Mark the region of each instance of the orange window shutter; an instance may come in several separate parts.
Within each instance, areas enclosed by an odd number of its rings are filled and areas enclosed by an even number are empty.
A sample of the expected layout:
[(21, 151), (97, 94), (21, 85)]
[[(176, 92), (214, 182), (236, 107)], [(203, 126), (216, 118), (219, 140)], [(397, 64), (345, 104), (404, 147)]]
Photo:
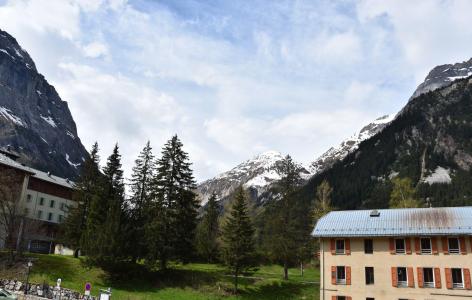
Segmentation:
[(330, 248), (331, 254), (333, 254), (334, 256), (335, 252), (335, 239), (331, 239), (330, 242)]
[(351, 285), (351, 267), (349, 266), (347, 266), (345, 271), (346, 273), (346, 283), (347, 285)]
[(347, 255), (350, 255), (351, 254), (351, 250), (350, 239), (346, 239), (345, 242), (345, 251)]
[(420, 238), (416, 238), (414, 239), (415, 249), (415, 253), (417, 254), (421, 254), (420, 243)]
[(450, 268), (446, 268), (445, 270), (446, 280), (446, 285), (447, 289), (451, 289), (453, 288), (452, 279), (452, 273)]
[(331, 299), (333, 300), (337, 300), (337, 296), (332, 296)]
[(441, 273), (439, 268), (434, 268), (434, 273), (435, 287), (439, 289), (441, 288)]
[(463, 270), (464, 278), (465, 288), (469, 290), (471, 289), (471, 282), (470, 269), (466, 268), (464, 269)]
[(408, 275), (408, 287), (412, 287), (416, 286), (414, 284), (414, 272), (412, 267), (408, 267), (407, 269)]
[(346, 300), (352, 300), (352, 297), (350, 296), (346, 296)]
[(412, 254), (411, 244), (411, 240), (410, 238), (406, 238), (405, 240), (406, 248), (406, 254)]
[(389, 238), (389, 249), (391, 254), (395, 254), (395, 249), (394, 240), (393, 238)]
[(418, 286), (419, 288), (423, 288), (424, 287), (423, 274), (423, 269), (422, 267), (418, 267), (417, 270)]
[(438, 253), (438, 249), (437, 240), (434, 236), (432, 239), (431, 237), (432, 249), (432, 253), (435, 255), (439, 254)]
[(336, 285), (336, 266), (332, 266), (331, 269), (331, 281), (332, 285)]
[(397, 287), (398, 286), (397, 273), (397, 268), (395, 267), (391, 267), (391, 271), (392, 285), (393, 287)]
[(460, 237), (459, 240), (460, 246), (460, 250), (461, 254), (465, 255), (466, 254), (467, 254), (466, 242), (464, 237)]
[(448, 244), (448, 240), (447, 237), (442, 237), (442, 248), (443, 252), (445, 255), (449, 254)]

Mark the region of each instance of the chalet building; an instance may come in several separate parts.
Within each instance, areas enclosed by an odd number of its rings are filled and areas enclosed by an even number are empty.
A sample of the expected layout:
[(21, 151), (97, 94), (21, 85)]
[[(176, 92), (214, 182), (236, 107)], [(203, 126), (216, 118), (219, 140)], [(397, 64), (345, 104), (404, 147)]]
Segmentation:
[[(17, 156), (9, 151), (0, 150), (0, 173), (7, 172), (15, 175), (15, 180), (19, 180), (23, 183), (19, 185), (17, 193), (18, 197), (15, 210), (18, 212), (18, 232), (15, 233), (14, 241), (21, 244), (19, 246), (28, 251), (42, 253), (54, 253), (55, 247), (55, 240), (57, 235), (59, 224), (63, 221), (67, 214), (68, 209), (76, 205), (72, 199), (73, 183), (67, 179), (61, 178), (48, 173), (31, 168), (25, 166), (16, 161)], [(2, 236), (2, 243), (2, 249), (5, 245), (5, 236)], [(10, 184), (8, 182), (1, 182), (2, 178), (0, 175), (0, 185)], [(0, 231), (0, 235), (6, 235), (4, 227)]]
[(320, 239), (320, 300), (367, 300), (382, 299), (401, 300), (405, 299), (416, 300), (472, 299), (471, 273), (472, 261), (472, 207), (453, 207), (449, 208), (428, 208), (345, 211), (334, 211), (320, 219), (313, 232), (313, 236)]

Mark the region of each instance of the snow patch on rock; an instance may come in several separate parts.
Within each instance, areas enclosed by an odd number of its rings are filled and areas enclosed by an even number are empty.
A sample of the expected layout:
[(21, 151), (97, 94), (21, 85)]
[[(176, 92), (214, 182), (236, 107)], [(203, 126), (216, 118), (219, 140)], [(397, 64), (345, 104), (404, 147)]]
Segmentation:
[(78, 168), (80, 165), (80, 163), (74, 164), (76, 163), (71, 162), (70, 159), (69, 155), (66, 153), (66, 161), (72, 166), (76, 168)]
[(57, 126), (57, 125), (54, 120), (53, 120), (51, 116), (45, 117), (41, 115), (40, 116), (41, 118), (51, 126), (56, 128)]
[(23, 127), (27, 127), (26, 123), (20, 118), (13, 114), (12, 111), (2, 106), (0, 106), (0, 116), (2, 116), (8, 120), (9, 120), (18, 125)]
[(429, 184), (438, 183), (451, 183), (451, 181), (450, 170), (442, 167), (438, 166), (430, 175), (425, 178), (424, 177), (424, 182)]

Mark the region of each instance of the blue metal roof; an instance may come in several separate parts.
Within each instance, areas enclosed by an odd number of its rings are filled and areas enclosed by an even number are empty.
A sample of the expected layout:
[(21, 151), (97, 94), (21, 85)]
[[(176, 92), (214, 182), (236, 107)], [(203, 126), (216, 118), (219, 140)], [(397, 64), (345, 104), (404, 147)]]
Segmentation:
[(419, 236), (442, 235), (472, 235), (472, 207), (449, 207), (445, 208), (417, 208), (395, 209), (386, 209), (378, 210), (379, 216), (375, 217), (370, 215), (373, 210), (334, 211), (321, 218), (317, 223), (312, 233), (313, 237), (357, 237), (380, 236)]

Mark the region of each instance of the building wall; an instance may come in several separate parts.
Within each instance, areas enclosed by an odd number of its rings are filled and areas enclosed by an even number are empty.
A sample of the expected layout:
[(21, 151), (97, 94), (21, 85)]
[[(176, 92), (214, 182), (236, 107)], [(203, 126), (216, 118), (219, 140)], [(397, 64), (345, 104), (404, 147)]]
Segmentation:
[[(472, 290), (460, 289), (447, 289), (446, 282), (445, 268), (468, 268), (472, 270), (472, 239), (467, 236), (466, 241), (467, 254), (444, 254), (440, 237), (437, 237), (438, 254), (421, 255), (415, 253), (415, 247), (414, 238), (411, 239), (412, 254), (391, 254), (389, 238), (373, 238), (374, 254), (364, 254), (364, 238), (350, 238), (351, 255), (331, 255), (331, 240), (326, 238), (321, 239), (320, 252), (321, 271), (320, 278), (320, 299), (332, 300), (332, 296), (345, 296), (355, 300), (365, 300), (368, 296), (377, 299), (396, 299), (436, 300), (445, 299), (472, 299)], [(427, 267), (440, 268), (442, 288), (418, 288), (417, 267)], [(412, 267), (414, 276), (414, 287), (402, 288), (392, 287), (391, 267)], [(331, 266), (349, 266), (351, 270), (351, 285), (333, 285), (331, 281)], [(374, 267), (375, 285), (365, 285), (365, 267)]]
[[(35, 190), (27, 189), (23, 199), (24, 207), (26, 208), (25, 215), (31, 219), (45, 221), (53, 223), (61, 223), (67, 215), (67, 211), (68, 207), (72, 207), (76, 205), (74, 201), (61, 197), (36, 191)], [(51, 201), (54, 201), (52, 208), (51, 205)], [(49, 219), (49, 214), (51, 214), (51, 219)], [(41, 205), (41, 198), (43, 201)], [(38, 213), (41, 212), (41, 215)]]

